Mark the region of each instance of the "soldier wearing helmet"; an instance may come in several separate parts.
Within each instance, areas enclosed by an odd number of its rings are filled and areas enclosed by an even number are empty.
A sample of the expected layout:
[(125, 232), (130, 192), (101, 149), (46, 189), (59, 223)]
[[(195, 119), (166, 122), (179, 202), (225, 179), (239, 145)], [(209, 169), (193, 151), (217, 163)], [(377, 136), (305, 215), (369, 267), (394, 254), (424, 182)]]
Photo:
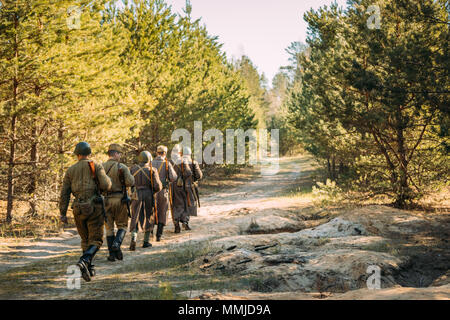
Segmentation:
[(151, 166), (152, 156), (149, 151), (142, 151), (138, 157), (138, 164), (131, 168), (131, 174), (134, 176), (135, 184), (132, 196), (132, 218), (130, 224), (130, 232), (132, 232), (132, 237), (130, 245), (130, 250), (134, 251), (136, 246), (137, 234), (138, 230), (144, 231), (144, 235), (143, 248), (151, 247), (150, 238), (151, 229), (152, 225), (151, 220), (156, 207), (154, 194), (162, 190), (162, 185), (157, 170)]
[(74, 152), (78, 159), (77, 163), (68, 168), (63, 179), (59, 204), (61, 221), (67, 224), (67, 218), (66, 216), (71, 194), (73, 194), (75, 198), (72, 205), (73, 214), (77, 229), (81, 239), (81, 246), (83, 253), (77, 265), (80, 269), (83, 279), (90, 281), (95, 274), (95, 270), (92, 264), (93, 259), (103, 242), (103, 231), (104, 219), (101, 204), (94, 203), (97, 193), (110, 190), (112, 184), (110, 179), (106, 174), (103, 166), (88, 159), (91, 153), (91, 148), (87, 142), (81, 142), (76, 145)]

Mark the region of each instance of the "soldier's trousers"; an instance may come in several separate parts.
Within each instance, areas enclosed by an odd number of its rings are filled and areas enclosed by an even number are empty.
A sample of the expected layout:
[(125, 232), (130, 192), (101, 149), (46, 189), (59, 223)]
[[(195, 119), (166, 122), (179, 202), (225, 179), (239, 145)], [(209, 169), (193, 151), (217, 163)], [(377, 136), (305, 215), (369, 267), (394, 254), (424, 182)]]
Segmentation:
[(105, 224), (106, 230), (106, 236), (110, 236), (114, 235), (114, 225), (116, 225), (118, 229), (122, 229), (126, 230), (128, 226), (128, 213), (126, 204), (121, 202), (121, 197), (110, 197), (106, 199), (106, 207), (105, 205), (107, 220)]
[(81, 238), (81, 247), (83, 252), (87, 250), (89, 246), (94, 245), (100, 248), (103, 242), (103, 234), (104, 218), (102, 213), (102, 209), (101, 205), (97, 205), (85, 203), (81, 205), (74, 203), (73, 207), (73, 211), (74, 219), (76, 224), (77, 230)]

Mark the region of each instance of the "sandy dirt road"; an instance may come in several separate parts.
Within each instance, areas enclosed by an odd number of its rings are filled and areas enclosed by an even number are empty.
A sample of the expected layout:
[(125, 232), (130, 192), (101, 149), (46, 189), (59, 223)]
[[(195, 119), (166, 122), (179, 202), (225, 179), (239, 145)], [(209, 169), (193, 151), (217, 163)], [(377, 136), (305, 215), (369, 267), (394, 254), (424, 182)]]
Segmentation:
[[(187, 240), (204, 239), (217, 236), (212, 230), (233, 227), (233, 221), (229, 221), (227, 214), (231, 212), (247, 211), (251, 208), (261, 208), (262, 202), (266, 208), (278, 206), (274, 203), (266, 202), (268, 198), (275, 196), (292, 185), (297, 177), (308, 172), (302, 173), (302, 170), (310, 170), (308, 158), (292, 158), (290, 159), (282, 159), (279, 173), (272, 176), (261, 176), (252, 181), (247, 186), (242, 186), (206, 197), (201, 198), (202, 206), (197, 217), (192, 218), (192, 224), (194, 231), (177, 235), (173, 233), (174, 228), (171, 223), (166, 227), (164, 241), (156, 245), (159, 247), (173, 243), (181, 242)], [(4, 272), (13, 268), (25, 266), (42, 260), (56, 258), (69, 253), (79, 252), (79, 246), (80, 240), (74, 227), (66, 230), (58, 236), (38, 240), (16, 239), (0, 239), (0, 272)]]
[[(302, 174), (302, 170), (310, 170), (310, 158), (287, 158), (280, 161), (280, 169), (278, 173), (272, 176), (259, 176), (247, 185), (229, 189), (225, 192), (219, 192), (207, 197), (202, 197), (202, 206), (199, 211), (198, 217), (192, 217), (191, 224), (194, 229), (190, 232), (184, 231), (180, 234), (174, 234), (171, 223), (166, 227), (163, 239), (160, 243), (153, 242), (154, 248), (147, 250), (140, 248), (135, 252), (128, 252), (129, 235), (128, 233), (124, 245), (125, 258), (122, 265), (118, 263), (112, 264), (105, 262), (106, 246), (102, 247), (96, 258), (96, 264), (99, 276), (97, 278), (99, 282), (102, 274), (112, 274), (116, 268), (146, 257), (162, 251), (173, 250), (175, 245), (183, 245), (187, 242), (193, 243), (237, 233), (239, 226), (245, 225), (250, 218), (248, 213), (264, 208), (268, 209), (279, 206), (275, 200), (269, 201), (270, 197), (275, 196), (284, 190), (292, 186), (293, 182)], [(75, 229), (67, 229), (58, 236), (38, 240), (10, 239), (0, 239), (0, 272), (4, 273), (20, 268), (37, 266), (41, 267), (46, 264), (54, 265), (52, 263), (70, 255), (75, 263), (80, 251), (79, 244), (80, 240)], [(138, 235), (139, 242), (143, 235)]]

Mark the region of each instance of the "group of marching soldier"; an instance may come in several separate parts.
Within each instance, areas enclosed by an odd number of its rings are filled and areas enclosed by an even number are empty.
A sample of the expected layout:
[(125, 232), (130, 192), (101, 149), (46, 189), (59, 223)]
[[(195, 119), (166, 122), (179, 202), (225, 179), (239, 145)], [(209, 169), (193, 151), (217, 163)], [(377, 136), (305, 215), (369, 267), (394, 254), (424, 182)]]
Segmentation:
[[(83, 279), (89, 282), (96, 273), (92, 260), (103, 243), (104, 228), (106, 231), (106, 238), (109, 254), (108, 261), (123, 260), (121, 246), (128, 229), (131, 233), (130, 250), (135, 251), (138, 231), (144, 232), (143, 248), (151, 247), (150, 239), (156, 225), (156, 241), (160, 241), (169, 216), (168, 211), (170, 207), (176, 234), (181, 232), (180, 222), (185, 230), (190, 230), (189, 217), (197, 215), (197, 208), (200, 204), (197, 182), (202, 178), (202, 172), (197, 161), (192, 160), (190, 147), (175, 146), (171, 160), (167, 159), (168, 147), (159, 146), (154, 160), (150, 152), (144, 151), (139, 154), (137, 164), (130, 168), (120, 162), (124, 149), (118, 144), (111, 144), (108, 149), (109, 160), (100, 165), (89, 159), (91, 149), (88, 143), (82, 142), (76, 145), (74, 153), (79, 161), (69, 168), (64, 176), (60, 200), (60, 213), (62, 222), (67, 223), (67, 211), (71, 195), (75, 198), (72, 205), (73, 214), (77, 229), (81, 239), (82, 254), (77, 265), (80, 269)], [(131, 188), (131, 199), (128, 194), (128, 188)]]

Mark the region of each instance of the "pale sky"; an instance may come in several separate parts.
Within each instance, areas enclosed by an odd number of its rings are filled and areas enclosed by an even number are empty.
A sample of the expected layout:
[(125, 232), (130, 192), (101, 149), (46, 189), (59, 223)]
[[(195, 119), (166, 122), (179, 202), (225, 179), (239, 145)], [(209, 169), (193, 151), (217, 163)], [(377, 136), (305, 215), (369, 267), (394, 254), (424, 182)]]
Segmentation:
[[(227, 54), (228, 59), (239, 58), (244, 54), (248, 56), (257, 67), (259, 72), (264, 73), (270, 86), (273, 76), (277, 73), (280, 66), (288, 65), (288, 55), (285, 51), (292, 41), (306, 41), (307, 24), (303, 19), (303, 14), (311, 8), (316, 9), (324, 5), (330, 5), (334, 0), (191, 0), (193, 18), (200, 18), (211, 35), (219, 36), (218, 42), (223, 43), (223, 49)], [(181, 13), (185, 5), (185, 0), (165, 0), (177, 12)], [(337, 0), (338, 5), (345, 5), (346, 0)]]

